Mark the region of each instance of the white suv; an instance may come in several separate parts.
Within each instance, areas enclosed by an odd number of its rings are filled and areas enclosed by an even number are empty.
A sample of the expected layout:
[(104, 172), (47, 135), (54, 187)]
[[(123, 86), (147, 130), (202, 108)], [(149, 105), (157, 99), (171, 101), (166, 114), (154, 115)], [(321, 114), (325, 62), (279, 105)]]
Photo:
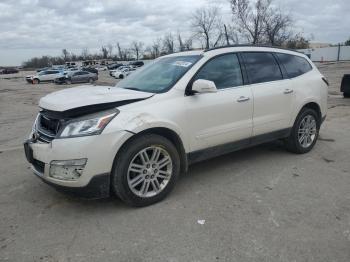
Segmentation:
[(194, 51), (174, 54), (162, 57), (147, 65), (113, 87), (102, 86), (70, 88), (47, 95), (41, 99), (39, 105), (41, 109), (34, 124), (31, 136), (25, 143), (25, 152), (35, 174), (56, 188), (90, 197), (108, 196), (111, 191), (131, 206), (145, 206), (161, 200), (170, 192), (181, 172), (186, 172), (189, 164), (247, 147), (277, 139), (283, 139), (288, 150), (297, 153), (305, 153), (311, 150), (316, 142), (320, 126), (326, 115), (327, 103), (327, 81), (309, 59), (303, 54), (281, 49), (261, 47), (238, 46), (201, 51)]
[(35, 84), (39, 84), (41, 82), (54, 82), (55, 79), (63, 76), (63, 71), (59, 70), (51, 69), (53, 70), (49, 70), (41, 71), (35, 75), (32, 75), (26, 76), (26, 81), (29, 83)]

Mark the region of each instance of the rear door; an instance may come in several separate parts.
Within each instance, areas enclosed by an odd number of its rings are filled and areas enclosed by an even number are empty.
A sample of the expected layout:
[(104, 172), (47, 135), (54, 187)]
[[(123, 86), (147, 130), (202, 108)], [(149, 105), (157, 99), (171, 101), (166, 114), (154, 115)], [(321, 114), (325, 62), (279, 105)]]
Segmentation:
[(293, 108), (295, 101), (295, 97), (293, 87), (291, 81), (283, 78), (282, 71), (274, 55), (269, 52), (244, 52), (242, 55), (247, 73), (254, 100), (253, 125), (253, 135), (255, 136), (276, 131), (283, 131), (290, 127), (290, 122)]
[(81, 77), (80, 72), (74, 72), (71, 77), (71, 81), (77, 83), (77, 82), (81, 82)]
[(252, 93), (250, 87), (244, 85), (240, 63), (237, 55), (233, 53), (216, 56), (208, 61), (196, 74), (193, 80), (202, 79), (213, 81), (216, 85), (218, 91), (214, 93), (208, 93), (196, 94), (185, 97), (186, 115), (188, 119), (187, 132), (190, 137), (190, 143), (191, 151), (195, 151), (229, 143), (239, 141), (246, 144), (240, 144), (240, 146), (245, 146), (249, 144), (249, 139), (252, 133), (252, 123), (253, 101)]
[(40, 77), (40, 81), (46, 81), (50, 80), (50, 76), (51, 72), (49, 69), (48, 71), (44, 71), (39, 73)]
[(81, 72), (80, 73), (80, 82), (88, 82), (89, 80), (90, 74), (87, 72), (83, 71)]

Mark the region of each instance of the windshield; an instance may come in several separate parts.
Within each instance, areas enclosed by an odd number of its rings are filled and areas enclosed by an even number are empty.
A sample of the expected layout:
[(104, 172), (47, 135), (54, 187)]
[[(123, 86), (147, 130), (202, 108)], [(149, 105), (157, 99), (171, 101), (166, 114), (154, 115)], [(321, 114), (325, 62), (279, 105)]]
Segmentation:
[(171, 88), (191, 67), (195, 63), (200, 59), (200, 55), (194, 55), (192, 56), (183, 56), (167, 57), (158, 59), (141, 69), (136, 71), (125, 79), (119, 82), (116, 87), (131, 89), (141, 91), (155, 93), (159, 93), (164, 92)]

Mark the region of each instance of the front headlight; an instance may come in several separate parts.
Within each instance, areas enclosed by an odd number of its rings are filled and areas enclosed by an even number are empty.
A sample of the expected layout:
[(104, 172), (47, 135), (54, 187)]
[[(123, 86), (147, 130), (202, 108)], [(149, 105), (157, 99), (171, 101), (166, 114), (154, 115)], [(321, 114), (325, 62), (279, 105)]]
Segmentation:
[(109, 110), (87, 115), (83, 117), (74, 119), (67, 122), (64, 127), (62, 131), (59, 135), (59, 138), (65, 138), (83, 136), (93, 135), (97, 135), (101, 133), (108, 124), (120, 111), (116, 109), (111, 109), (113, 110)]

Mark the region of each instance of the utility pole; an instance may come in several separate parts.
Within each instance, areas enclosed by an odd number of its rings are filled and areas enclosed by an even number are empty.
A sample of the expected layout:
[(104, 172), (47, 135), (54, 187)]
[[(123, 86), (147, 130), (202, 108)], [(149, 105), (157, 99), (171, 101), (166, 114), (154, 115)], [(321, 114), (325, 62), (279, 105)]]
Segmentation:
[(229, 46), (230, 45), (229, 40), (228, 33), (227, 32), (227, 28), (225, 24), (224, 23), (224, 28), (226, 40), (227, 46)]

